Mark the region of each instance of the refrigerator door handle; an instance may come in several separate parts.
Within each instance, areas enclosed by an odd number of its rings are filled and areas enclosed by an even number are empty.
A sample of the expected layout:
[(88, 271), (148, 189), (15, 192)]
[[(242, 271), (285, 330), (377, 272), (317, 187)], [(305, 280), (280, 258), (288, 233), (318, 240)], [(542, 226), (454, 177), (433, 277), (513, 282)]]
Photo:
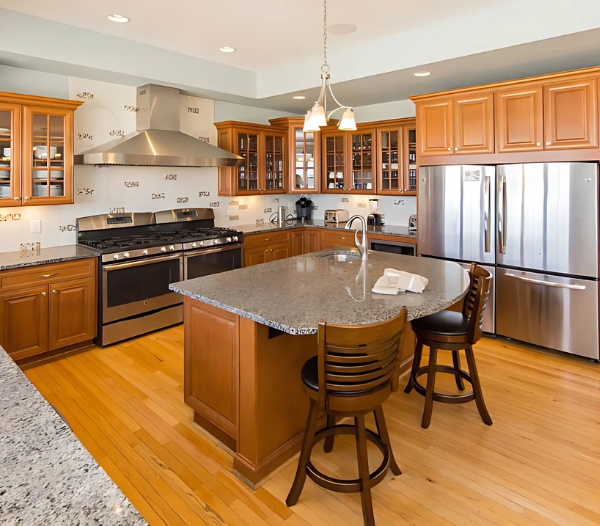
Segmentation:
[(550, 282), (519, 276), (512, 274), (506, 274), (507, 277), (515, 278), (524, 281), (549, 287), (558, 288), (568, 289), (573, 290), (586, 290), (586, 287), (582, 285), (574, 285), (558, 283)]
[(490, 176), (486, 176), (484, 184), (484, 201), (485, 239), (485, 252), (490, 252), (490, 247), (491, 231), (490, 233), (491, 225), (491, 220), (490, 211), (491, 205), (490, 201), (491, 197), (490, 186)]
[(500, 178), (500, 189), (499, 194), (502, 198), (502, 206), (498, 209), (502, 211), (498, 218), (498, 237), (499, 251), (502, 255), (506, 253), (506, 222), (507, 210), (506, 187), (506, 178), (503, 174)]

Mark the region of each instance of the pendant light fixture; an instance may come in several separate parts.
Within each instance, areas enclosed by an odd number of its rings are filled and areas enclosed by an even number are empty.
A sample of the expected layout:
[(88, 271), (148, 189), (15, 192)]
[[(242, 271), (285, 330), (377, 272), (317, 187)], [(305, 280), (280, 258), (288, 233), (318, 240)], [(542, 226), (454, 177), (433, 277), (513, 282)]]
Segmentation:
[[(343, 109), (344, 111), (340, 122), (338, 128), (343, 131), (352, 131), (357, 129), (354, 115), (354, 111), (352, 107), (344, 106), (338, 101), (333, 93), (330, 83), (330, 68), (327, 62), (327, 0), (324, 0), (323, 7), (323, 54), (324, 60), (321, 69), (321, 76), (322, 84), (320, 94), (312, 109), (307, 112), (305, 118), (303, 132), (318, 132), (322, 126), (327, 126), (327, 122), (333, 113)], [(333, 100), (338, 106), (327, 115), (327, 92), (328, 90)]]

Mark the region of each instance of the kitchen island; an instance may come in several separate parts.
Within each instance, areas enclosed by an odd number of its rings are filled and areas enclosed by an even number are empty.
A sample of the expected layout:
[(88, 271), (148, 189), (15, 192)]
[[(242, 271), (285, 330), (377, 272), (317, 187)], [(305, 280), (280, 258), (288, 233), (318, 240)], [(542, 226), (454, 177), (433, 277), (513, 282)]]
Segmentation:
[[(303, 363), (317, 353), (318, 324), (322, 321), (334, 324), (369, 324), (384, 321), (397, 315), (403, 307), (407, 308), (409, 321), (447, 308), (460, 300), (468, 287), (468, 274), (456, 263), (370, 251), (367, 260), (339, 261), (314, 253), (173, 284), (171, 289), (184, 295), (185, 377), (184, 395), (186, 403), (194, 409), (194, 421), (234, 451), (234, 469), (254, 486), (299, 450), (308, 409), (308, 397), (304, 394), (300, 374)], [(387, 267), (419, 274), (430, 280), (423, 294), (406, 293), (394, 296), (372, 294), (371, 289)]]

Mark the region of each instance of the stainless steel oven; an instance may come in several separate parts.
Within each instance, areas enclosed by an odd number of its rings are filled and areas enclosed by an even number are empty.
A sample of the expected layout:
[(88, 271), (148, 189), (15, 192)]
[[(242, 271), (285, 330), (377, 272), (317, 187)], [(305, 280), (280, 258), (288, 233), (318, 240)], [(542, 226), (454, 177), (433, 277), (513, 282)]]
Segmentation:
[(202, 249), (184, 253), (184, 275), (186, 280), (196, 278), (240, 268), (242, 265), (242, 244), (235, 244), (211, 249)]
[(369, 249), (371, 250), (412, 256), (416, 256), (416, 244), (410, 243), (389, 241), (385, 240), (373, 240), (369, 239)]
[(169, 290), (169, 284), (183, 280), (183, 258), (181, 253), (169, 255), (159, 256), (132, 261), (106, 264), (102, 267), (102, 316), (104, 324), (113, 322), (182, 303), (182, 296)]

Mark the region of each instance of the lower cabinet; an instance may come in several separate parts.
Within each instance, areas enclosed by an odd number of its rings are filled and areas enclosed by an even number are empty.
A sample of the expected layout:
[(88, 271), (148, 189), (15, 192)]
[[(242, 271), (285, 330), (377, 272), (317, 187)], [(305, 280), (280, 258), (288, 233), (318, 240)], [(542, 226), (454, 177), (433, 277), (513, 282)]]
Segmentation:
[(303, 253), (309, 253), (316, 252), (321, 250), (321, 230), (315, 229), (306, 228), (304, 234), (304, 249)]
[(332, 230), (331, 231), (325, 230), (321, 230), (321, 238), (320, 249), (323, 250), (331, 249), (341, 247), (356, 248), (355, 241), (355, 235), (353, 230), (344, 231)]
[(304, 247), (306, 246), (305, 241), (305, 232), (301, 229), (297, 230), (292, 230), (290, 238), (291, 238), (291, 255), (292, 257), (301, 255), (305, 253)]
[(90, 342), (95, 338), (97, 331), (97, 306), (96, 257), (86, 260), (39, 266), (0, 272), (0, 344), (13, 359), (17, 360), (75, 345)]
[(244, 266), (246, 267), (258, 264), (265, 263), (287, 258), (292, 255), (292, 248), (290, 242), (290, 231), (278, 231), (271, 233), (264, 233), (245, 236), (244, 241)]

